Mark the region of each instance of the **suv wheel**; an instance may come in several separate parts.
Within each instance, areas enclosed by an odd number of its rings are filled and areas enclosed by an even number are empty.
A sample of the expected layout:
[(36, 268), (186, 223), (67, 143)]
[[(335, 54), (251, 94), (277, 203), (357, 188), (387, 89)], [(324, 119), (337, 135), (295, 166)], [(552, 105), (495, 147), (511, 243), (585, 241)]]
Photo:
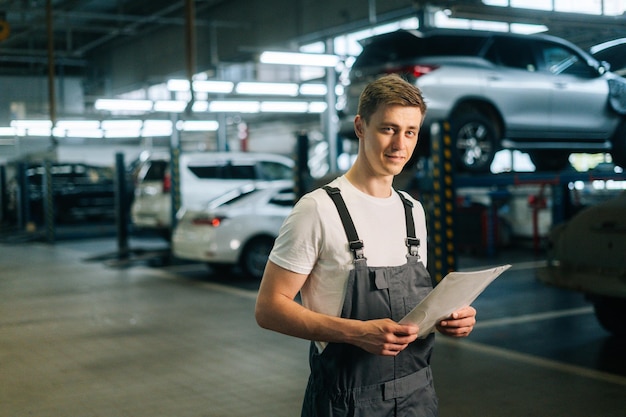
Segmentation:
[(624, 324), (623, 318), (626, 313), (626, 300), (613, 297), (601, 296), (593, 299), (595, 314), (602, 327), (611, 333), (616, 336), (626, 336), (626, 327)]
[(490, 119), (478, 113), (470, 113), (468, 114), (461, 114), (455, 117), (451, 121), (451, 133), (454, 149), (456, 164), (459, 171), (478, 173), (488, 173), (497, 149), (497, 136), (496, 131)]
[(271, 250), (274, 243), (274, 239), (267, 237), (257, 237), (247, 243), (242, 253), (240, 261), (240, 265), (243, 272), (246, 276), (253, 278), (261, 279)]
[(569, 164), (569, 153), (560, 151), (543, 150), (539, 151), (532, 151), (528, 153), (537, 171), (560, 171), (566, 168)]

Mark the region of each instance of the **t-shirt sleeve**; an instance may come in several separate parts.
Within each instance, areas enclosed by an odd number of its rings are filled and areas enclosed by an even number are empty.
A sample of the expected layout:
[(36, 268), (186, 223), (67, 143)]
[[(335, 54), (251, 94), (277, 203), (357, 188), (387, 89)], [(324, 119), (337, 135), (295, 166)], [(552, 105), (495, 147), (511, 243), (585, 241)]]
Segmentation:
[(269, 257), (270, 261), (281, 267), (293, 272), (306, 275), (310, 274), (319, 256), (321, 244), (322, 228), (318, 207), (315, 199), (306, 194), (298, 202), (281, 227)]

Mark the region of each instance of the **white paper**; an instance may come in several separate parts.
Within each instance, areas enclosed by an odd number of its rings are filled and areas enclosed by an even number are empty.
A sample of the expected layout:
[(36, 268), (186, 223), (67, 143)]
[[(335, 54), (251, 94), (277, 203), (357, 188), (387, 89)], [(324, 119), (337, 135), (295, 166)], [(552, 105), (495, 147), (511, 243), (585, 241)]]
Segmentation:
[(469, 272), (452, 272), (445, 276), (440, 282), (413, 310), (400, 320), (401, 324), (411, 323), (419, 326), (420, 339), (435, 331), (435, 324), (449, 316), (455, 311), (465, 306), (469, 306), (482, 292), (486, 287), (502, 273), (512, 266), (508, 264), (488, 269)]

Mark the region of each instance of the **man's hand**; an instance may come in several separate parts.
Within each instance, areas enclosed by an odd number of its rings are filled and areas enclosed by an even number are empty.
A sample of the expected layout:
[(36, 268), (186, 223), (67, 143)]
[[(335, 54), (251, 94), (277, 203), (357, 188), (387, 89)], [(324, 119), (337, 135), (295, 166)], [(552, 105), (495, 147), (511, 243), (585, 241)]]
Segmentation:
[(460, 309), (451, 314), (448, 318), (444, 319), (437, 324), (436, 327), (439, 332), (445, 335), (453, 337), (467, 337), (471, 332), (476, 322), (476, 311), (473, 307), (469, 306)]
[(369, 353), (386, 356), (395, 356), (403, 350), (412, 342), (416, 340), (419, 330), (417, 326), (413, 325), (409, 325), (399, 324), (389, 319), (379, 319), (377, 320), (363, 321), (361, 326), (362, 333), (349, 342), (365, 350)]

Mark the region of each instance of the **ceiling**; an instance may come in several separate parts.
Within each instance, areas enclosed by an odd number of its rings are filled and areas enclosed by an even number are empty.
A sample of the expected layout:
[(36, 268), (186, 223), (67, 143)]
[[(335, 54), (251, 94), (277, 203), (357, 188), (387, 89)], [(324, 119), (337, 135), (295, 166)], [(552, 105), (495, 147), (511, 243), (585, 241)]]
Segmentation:
[[(5, 20), (4, 27), (0, 26), (0, 34), (4, 33), (7, 38), (0, 37), (0, 74), (37, 72), (40, 65), (47, 65), (49, 52), (53, 50), (55, 63), (74, 72), (90, 64), (88, 60), (102, 48), (113, 42), (125, 39), (137, 38), (164, 27), (184, 27), (186, 23), (186, 1), (148, 0), (0, 0), (0, 21)], [(194, 7), (196, 13), (206, 13), (209, 9), (218, 5), (225, 0), (189, 1)]]
[[(165, 28), (177, 27), (181, 29), (186, 27), (186, 10), (192, 10), (195, 17), (194, 24), (199, 27), (210, 25), (245, 25), (249, 19), (244, 12), (220, 19), (220, 6), (227, 2), (230, 7), (236, 3), (244, 4), (248, 0), (176, 0), (0, 0), (0, 76), (5, 75), (45, 74), (49, 55), (53, 51), (54, 63), (66, 74), (81, 74), (98, 54), (112, 44), (148, 36)], [(405, 3), (405, 9), (417, 13), (427, 7), (449, 8), (452, 17), (544, 24), (549, 27), (550, 33), (564, 37), (585, 48), (605, 40), (626, 36), (626, 20), (624, 16), (611, 17), (543, 12), (505, 7), (486, 6), (476, 0), (452, 1), (428, 1), (407, 0), (394, 2), (400, 5)], [(350, 3), (359, 4), (362, 10), (364, 1), (345, 1), (347, 11), (342, 27), (334, 27), (336, 33), (351, 28), (350, 16), (364, 20), (350, 8)], [(265, 7), (279, 10), (286, 4), (280, 0), (264, 0)], [(311, 32), (329, 33), (328, 28), (301, 25)], [(377, 7), (383, 8), (381, 0), (369, 0), (369, 14)], [(297, 0), (302, 4), (300, 8), (310, 7), (308, 0)], [(275, 27), (273, 31), (280, 31), (281, 27)]]

